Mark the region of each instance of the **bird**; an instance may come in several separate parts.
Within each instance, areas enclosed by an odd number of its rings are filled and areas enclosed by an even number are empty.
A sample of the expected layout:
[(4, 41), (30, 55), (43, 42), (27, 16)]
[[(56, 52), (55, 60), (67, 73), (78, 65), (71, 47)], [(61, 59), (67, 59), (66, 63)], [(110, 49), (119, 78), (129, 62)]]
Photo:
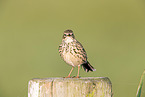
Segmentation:
[(87, 55), (85, 50), (80, 42), (76, 40), (76, 39), (72, 30), (69, 29), (64, 31), (61, 44), (59, 46), (59, 53), (61, 57), (68, 65), (72, 66), (72, 70), (71, 68), (70, 72), (67, 77), (64, 78), (72, 78), (71, 76), (70, 76), (74, 68), (74, 67), (78, 66), (78, 72), (76, 77), (73, 78), (79, 78), (80, 78), (79, 73), (81, 65), (82, 66), (86, 72), (92, 71), (96, 71), (96, 69), (94, 69), (94, 67), (90, 65), (90, 64), (87, 60)]

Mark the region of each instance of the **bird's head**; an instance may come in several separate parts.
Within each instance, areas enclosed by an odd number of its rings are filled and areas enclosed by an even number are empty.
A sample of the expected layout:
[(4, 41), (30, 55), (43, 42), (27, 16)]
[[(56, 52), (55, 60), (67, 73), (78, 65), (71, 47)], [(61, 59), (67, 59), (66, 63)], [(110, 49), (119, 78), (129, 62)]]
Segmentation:
[(63, 35), (63, 39), (67, 38), (65, 37), (75, 38), (72, 30), (65, 30)]

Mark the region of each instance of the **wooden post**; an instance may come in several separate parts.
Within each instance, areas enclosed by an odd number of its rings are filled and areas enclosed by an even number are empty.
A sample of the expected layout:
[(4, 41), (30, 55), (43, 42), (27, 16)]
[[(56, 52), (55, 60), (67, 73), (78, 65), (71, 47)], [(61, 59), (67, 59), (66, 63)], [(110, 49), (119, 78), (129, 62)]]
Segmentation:
[(83, 77), (79, 78), (53, 78), (37, 79), (33, 79), (29, 81), (28, 92), (28, 97), (112, 97), (112, 85), (109, 79), (110, 78), (104, 77)]

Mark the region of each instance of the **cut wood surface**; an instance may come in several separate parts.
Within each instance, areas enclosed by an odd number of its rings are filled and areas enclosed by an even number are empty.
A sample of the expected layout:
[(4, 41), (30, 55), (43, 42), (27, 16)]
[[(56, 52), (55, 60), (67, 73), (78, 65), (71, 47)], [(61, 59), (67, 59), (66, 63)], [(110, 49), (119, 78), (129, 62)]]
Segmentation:
[(79, 78), (52, 78), (34, 79), (30, 80), (28, 86), (28, 97), (112, 97), (112, 85), (110, 79), (106, 77), (83, 77)]

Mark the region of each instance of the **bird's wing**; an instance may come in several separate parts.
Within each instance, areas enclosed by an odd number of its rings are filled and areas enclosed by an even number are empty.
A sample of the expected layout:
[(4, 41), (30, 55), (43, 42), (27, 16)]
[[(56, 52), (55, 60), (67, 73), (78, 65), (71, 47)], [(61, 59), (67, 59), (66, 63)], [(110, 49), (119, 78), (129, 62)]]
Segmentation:
[(74, 44), (73, 42), (73, 52), (76, 53), (76, 56), (82, 59), (84, 62), (87, 61), (87, 55), (85, 50), (80, 42), (77, 41), (76, 40)]

